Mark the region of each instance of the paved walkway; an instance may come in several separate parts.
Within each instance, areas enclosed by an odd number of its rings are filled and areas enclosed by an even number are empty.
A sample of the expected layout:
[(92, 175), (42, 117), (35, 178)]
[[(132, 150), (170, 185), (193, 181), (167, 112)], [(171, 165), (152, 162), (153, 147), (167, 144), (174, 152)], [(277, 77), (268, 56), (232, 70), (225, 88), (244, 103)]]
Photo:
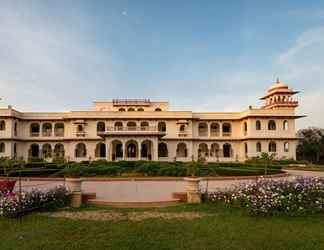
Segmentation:
[[(185, 192), (185, 182), (177, 180), (177, 181), (172, 180), (164, 181), (134, 181), (131, 180), (127, 181), (86, 181), (81, 185), (84, 192), (95, 192), (98, 200), (101, 200), (117, 202), (133, 202), (156, 201), (162, 201), (171, 200), (173, 192)], [(60, 185), (65, 185), (64, 181), (22, 181), (21, 185), (23, 190), (29, 190), (33, 188), (43, 189), (44, 190)], [(229, 188), (240, 183), (254, 181), (256, 180), (212, 180), (208, 182), (208, 190), (211, 191), (219, 189)], [(306, 171), (288, 170), (290, 176), (278, 178), (276, 179), (292, 179), (298, 176), (313, 176), (324, 177), (324, 172), (314, 172)], [(203, 181), (201, 186), (202, 190), (206, 190), (207, 182)], [(16, 189), (19, 187), (17, 182)]]

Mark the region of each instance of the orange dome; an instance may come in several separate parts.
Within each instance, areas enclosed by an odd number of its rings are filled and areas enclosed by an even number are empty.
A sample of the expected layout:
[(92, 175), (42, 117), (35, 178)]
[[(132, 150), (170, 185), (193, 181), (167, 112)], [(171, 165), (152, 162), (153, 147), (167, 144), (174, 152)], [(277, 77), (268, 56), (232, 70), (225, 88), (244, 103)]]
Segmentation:
[(271, 92), (276, 89), (288, 89), (288, 86), (281, 82), (280, 83), (279, 77), (276, 82), (267, 90), (267, 92)]

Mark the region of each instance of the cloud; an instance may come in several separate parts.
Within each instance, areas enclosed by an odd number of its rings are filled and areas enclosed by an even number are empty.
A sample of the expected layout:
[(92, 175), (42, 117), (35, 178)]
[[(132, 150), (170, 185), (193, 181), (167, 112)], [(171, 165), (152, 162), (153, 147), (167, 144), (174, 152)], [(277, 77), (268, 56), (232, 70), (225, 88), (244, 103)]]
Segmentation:
[[(109, 57), (105, 57), (104, 53), (86, 42), (86, 40), (82, 33), (77, 28), (73, 30), (65, 29), (63, 22), (50, 23), (45, 19), (40, 21), (37, 17), (24, 15), (19, 11), (15, 12), (9, 9), (0, 11), (0, 21), (1, 25), (0, 34), (1, 38), (0, 43), (0, 83), (2, 103), (12, 104), (17, 105), (17, 109), (41, 111), (54, 110), (62, 110), (69, 106), (75, 105), (74, 99), (82, 99), (85, 106), (90, 106), (88, 102), (92, 101), (98, 89), (112, 90), (115, 86), (106, 84), (114, 81)], [(96, 82), (96, 87), (92, 84)]]
[(324, 91), (324, 27), (314, 27), (316, 28), (311, 28), (302, 32), (296, 40), (293, 46), (282, 52), (277, 58), (274, 63), (274, 65), (280, 73), (280, 76), (293, 88), (301, 91), (299, 96), (300, 102), (299, 113), (307, 115), (307, 118), (301, 119), (298, 123), (298, 128), (312, 126), (324, 127), (324, 119), (323, 115), (324, 101), (323, 95)]

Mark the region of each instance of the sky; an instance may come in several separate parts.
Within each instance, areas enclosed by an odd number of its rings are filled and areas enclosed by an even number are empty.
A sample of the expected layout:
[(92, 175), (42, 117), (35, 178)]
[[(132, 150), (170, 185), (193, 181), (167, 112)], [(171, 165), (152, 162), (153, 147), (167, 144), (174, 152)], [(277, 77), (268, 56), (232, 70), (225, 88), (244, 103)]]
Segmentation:
[(212, 111), (243, 111), (250, 105), (257, 107), (262, 105), (259, 99), (278, 77), (292, 88), (301, 92), (298, 96), (300, 106), (297, 112), (308, 117), (298, 120), (298, 128), (313, 126), (324, 127), (324, 0), (302, 0), (269, 1), (229, 0), (225, 1), (203, 0), (114, 0), (54, 0), (0, 0), (0, 98), (0, 106), (11, 105), (22, 111), (62, 111), (91, 109), (93, 101), (109, 100), (115, 98), (149, 98), (153, 100), (168, 100), (173, 110)]

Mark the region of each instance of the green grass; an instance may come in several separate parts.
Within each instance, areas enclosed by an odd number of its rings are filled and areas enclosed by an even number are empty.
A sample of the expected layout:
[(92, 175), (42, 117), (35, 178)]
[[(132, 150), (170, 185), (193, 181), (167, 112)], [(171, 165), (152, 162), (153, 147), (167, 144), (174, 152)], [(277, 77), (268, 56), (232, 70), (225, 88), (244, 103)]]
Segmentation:
[[(100, 249), (184, 249), (188, 250), (207, 249), (286, 249), (324, 249), (324, 228), (323, 217), (318, 216), (310, 217), (255, 217), (248, 215), (245, 211), (235, 208), (227, 208), (220, 204), (209, 204), (198, 205), (184, 205), (176, 207), (160, 209), (154, 211), (178, 213), (184, 211), (194, 211), (206, 213), (210, 215), (201, 219), (189, 220), (174, 220), (152, 219), (139, 222), (133, 222), (126, 220), (113, 222), (108, 220), (103, 222), (82, 220), (76, 221), (65, 219), (50, 218), (40, 214), (31, 214), (19, 220), (0, 219), (0, 250), (15, 249), (30, 249), (34, 250), (41, 249)], [(127, 209), (97, 208), (87, 207), (75, 211), (103, 209), (127, 213), (135, 210)]]
[(311, 171), (324, 172), (324, 165), (309, 165), (305, 167), (287, 167), (284, 169), (294, 170), (309, 171)]

